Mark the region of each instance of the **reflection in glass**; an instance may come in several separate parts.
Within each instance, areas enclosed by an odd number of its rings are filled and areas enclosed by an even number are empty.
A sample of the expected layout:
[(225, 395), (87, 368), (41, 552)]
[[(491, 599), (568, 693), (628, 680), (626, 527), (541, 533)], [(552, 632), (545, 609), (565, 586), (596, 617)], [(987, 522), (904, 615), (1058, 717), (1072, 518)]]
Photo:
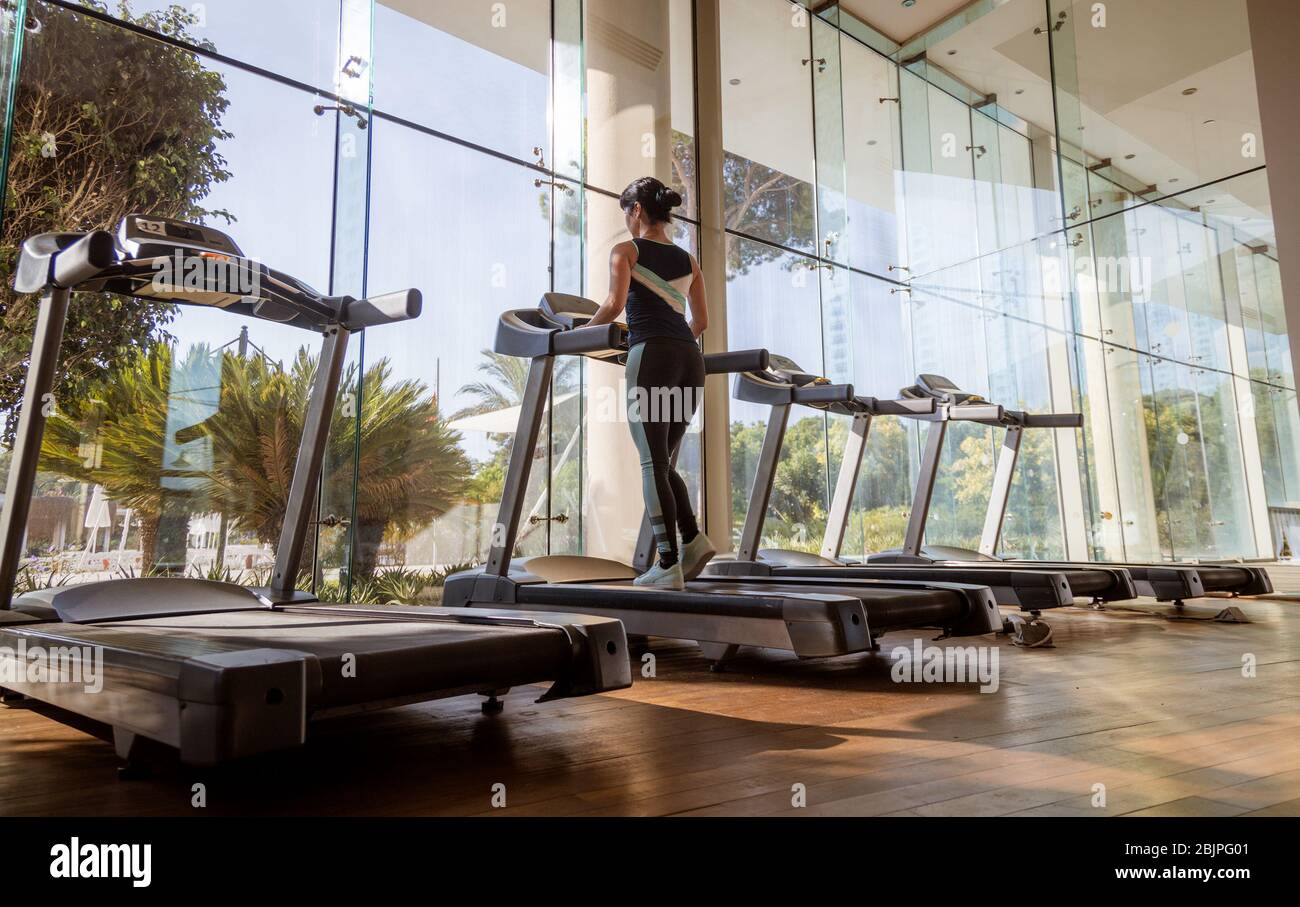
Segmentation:
[(635, 4), (619, 0), (587, 0), (586, 7), (586, 111), (588, 174), (589, 184), (617, 193), (633, 180), (649, 174), (681, 192), (685, 204), (680, 212), (690, 219), (698, 216), (695, 187), (693, 25), (691, 0), (644, 0)]
[(810, 18), (805, 11), (781, 0), (721, 0), (721, 51), (723, 87), (724, 197), (726, 227), (772, 244), (811, 253), (817, 246), (812, 99)]
[(455, 3), (422, 3), (415, 0), (383, 0), (374, 4), (374, 106), (380, 111), (523, 160), (537, 161), (536, 147), (551, 161), (548, 120), (552, 33), (550, 0), (513, 0), (508, 4), (485, 0), (461, 0)]

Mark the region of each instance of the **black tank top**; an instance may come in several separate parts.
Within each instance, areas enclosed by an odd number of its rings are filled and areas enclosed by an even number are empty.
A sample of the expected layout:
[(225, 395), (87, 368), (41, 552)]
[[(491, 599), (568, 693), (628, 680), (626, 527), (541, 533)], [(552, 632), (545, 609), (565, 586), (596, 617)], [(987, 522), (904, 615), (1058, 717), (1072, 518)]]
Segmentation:
[(638, 254), (627, 296), (626, 315), (630, 333), (629, 347), (654, 337), (661, 337), (696, 342), (685, 316), (688, 295), (693, 275), (693, 263), (690, 254), (674, 244), (636, 238), (634, 242)]

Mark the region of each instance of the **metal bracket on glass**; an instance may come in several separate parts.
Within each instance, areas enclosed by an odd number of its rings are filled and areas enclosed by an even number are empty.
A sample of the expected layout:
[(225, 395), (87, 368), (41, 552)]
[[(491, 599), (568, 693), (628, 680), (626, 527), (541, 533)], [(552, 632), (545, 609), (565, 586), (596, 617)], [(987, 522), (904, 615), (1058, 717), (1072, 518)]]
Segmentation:
[[(1060, 31), (1064, 26), (1067, 16), (1066, 11), (1061, 11), (1058, 15), (1058, 20), (1051, 25), (1050, 31)], [(1039, 26), (1034, 28), (1033, 35), (1045, 35), (1049, 29), (1045, 26)]]
[(326, 111), (335, 110), (355, 119), (357, 123), (358, 128), (365, 130), (368, 126), (368, 121), (352, 105), (342, 101), (339, 105), (324, 105), (318, 104), (313, 107), (315, 115), (322, 116)]
[(542, 186), (549, 185), (560, 191), (571, 194), (575, 191), (572, 186), (562, 182), (558, 182), (553, 179), (544, 179), (538, 178), (533, 181), (535, 188), (541, 188)]
[(315, 522), (316, 525), (328, 528), (347, 527), (351, 525), (351, 520), (340, 517), (334, 514), (330, 514)]
[(341, 68), (341, 73), (350, 78), (360, 78), (366, 69), (368, 65), (367, 61), (362, 57), (358, 55), (351, 55)]
[(900, 99), (899, 97), (879, 97), (879, 103), (892, 102), (898, 103)]
[(818, 73), (825, 73), (827, 66), (827, 60), (824, 56), (820, 58), (807, 58), (802, 60), (802, 65), (807, 65), (815, 61), (818, 65)]
[(565, 524), (569, 521), (569, 517), (565, 514), (561, 513), (551, 517), (544, 517), (537, 515), (528, 516), (528, 523), (535, 525), (544, 522), (554, 522), (560, 524)]

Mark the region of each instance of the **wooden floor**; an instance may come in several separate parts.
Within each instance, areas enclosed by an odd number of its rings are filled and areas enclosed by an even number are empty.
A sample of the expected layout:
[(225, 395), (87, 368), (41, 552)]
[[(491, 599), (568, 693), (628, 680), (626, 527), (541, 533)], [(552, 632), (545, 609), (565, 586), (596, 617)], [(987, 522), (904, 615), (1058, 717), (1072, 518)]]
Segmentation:
[[(1146, 612), (1052, 612), (1056, 649), (1023, 650), (1000, 641), (1001, 690), (981, 695), (973, 685), (894, 684), (888, 651), (912, 638), (887, 636), (883, 653), (806, 663), (760, 652), (738, 663), (728, 674), (710, 674), (692, 646), (656, 642), (659, 676), (616, 694), (535, 705), (528, 689), (512, 692), (503, 716), (482, 717), (477, 698), (463, 698), (322, 724), (308, 748), (200, 775), (186, 770), (144, 781), (119, 782), (111, 746), (27, 707), (0, 710), (0, 815), (304, 814), (456, 815), (502, 813), (537, 815), (1300, 815), (1300, 601), (1238, 601), (1253, 623), (1241, 625), (1166, 620)], [(1276, 577), (1279, 589), (1300, 589), (1300, 568), (1282, 568)], [(506, 784), (507, 809), (491, 808), (492, 785)], [(191, 784), (206, 785), (207, 808), (191, 807)], [(792, 785), (806, 786), (807, 807), (792, 808)], [(1224, 602), (1206, 599), (1192, 608), (1210, 615)], [(1254, 655), (1257, 676), (1243, 678), (1242, 660)], [(1105, 786), (1105, 807), (1092, 806), (1098, 784)]]

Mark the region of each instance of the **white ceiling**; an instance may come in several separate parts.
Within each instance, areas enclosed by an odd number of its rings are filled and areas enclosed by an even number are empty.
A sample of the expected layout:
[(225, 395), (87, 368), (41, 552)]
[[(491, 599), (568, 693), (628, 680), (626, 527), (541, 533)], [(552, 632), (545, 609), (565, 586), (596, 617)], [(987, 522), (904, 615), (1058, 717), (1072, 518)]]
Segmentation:
[[(1115, 166), (1143, 184), (1156, 184), (1163, 193), (1171, 193), (1264, 164), (1263, 152), (1245, 0), (1108, 0), (1104, 28), (1091, 25), (1092, 0), (1076, 0), (1074, 7), (1074, 42), (1080, 110), (1073, 122), (1061, 122), (1062, 140), (1083, 146), (1095, 159), (1110, 158)], [(981, 93), (996, 93), (1000, 105), (1049, 132), (1056, 133), (1047, 39), (1033, 30), (1045, 24), (1043, 0), (1011, 0), (930, 48), (927, 58)], [(1242, 157), (1243, 134), (1260, 136), (1258, 157)], [(1242, 188), (1247, 204), (1267, 206), (1267, 196)], [(1072, 72), (1065, 59), (1057, 59), (1058, 81), (1065, 85)], [(1191, 96), (1182, 94), (1187, 88), (1198, 89)], [(1242, 181), (1258, 188), (1263, 181)]]
[(841, 0), (839, 6), (900, 44), (930, 28), (958, 10), (970, 4), (973, 0), (917, 0), (913, 6), (905, 7), (900, 0)]

